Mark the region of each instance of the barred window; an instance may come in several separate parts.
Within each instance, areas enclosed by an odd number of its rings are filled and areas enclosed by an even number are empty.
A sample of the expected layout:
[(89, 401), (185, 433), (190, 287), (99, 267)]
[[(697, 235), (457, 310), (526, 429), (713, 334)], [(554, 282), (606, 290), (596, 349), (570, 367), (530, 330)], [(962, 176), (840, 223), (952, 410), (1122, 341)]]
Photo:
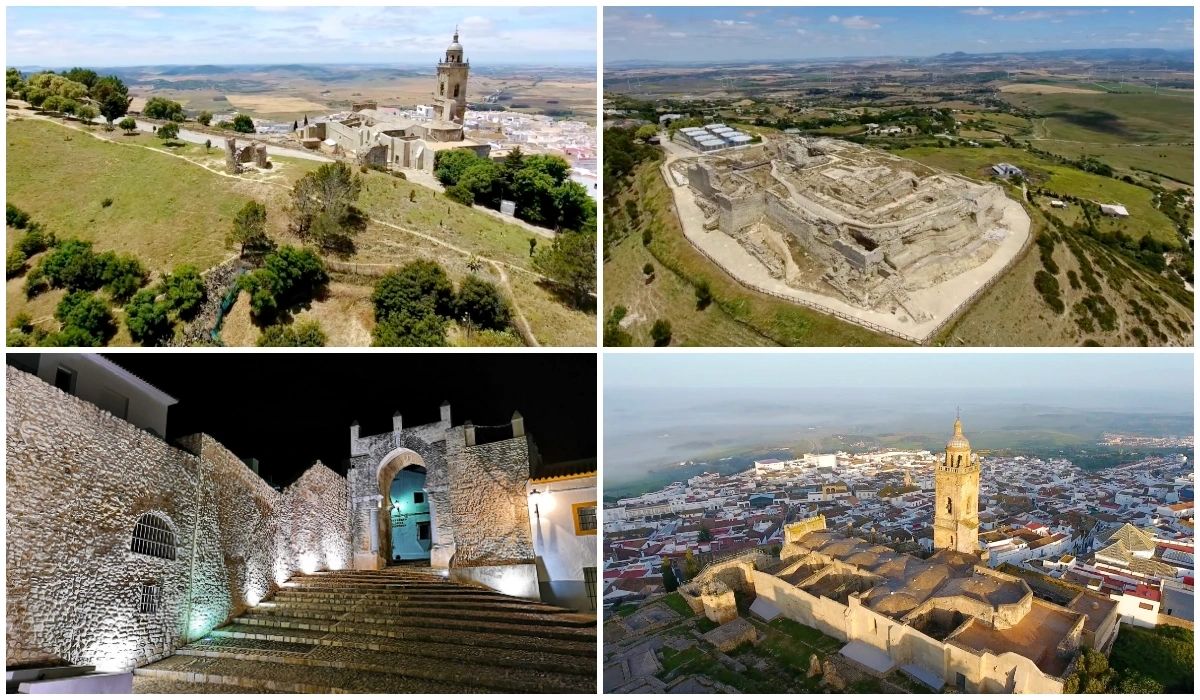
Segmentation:
[(597, 567), (584, 567), (583, 572), (586, 591), (592, 611), (596, 610), (597, 590)]
[(592, 535), (596, 534), (597, 526), (597, 503), (595, 501), (584, 503), (577, 503), (572, 506), (575, 524), (575, 535)]
[(134, 553), (172, 560), (176, 560), (176, 535), (170, 524), (163, 518), (152, 513), (146, 513), (139, 517), (133, 533), (130, 550)]
[(141, 587), (141, 594), (138, 608), (138, 612), (144, 614), (154, 614), (158, 612), (161, 601), (161, 589), (159, 585), (155, 583), (144, 583)]

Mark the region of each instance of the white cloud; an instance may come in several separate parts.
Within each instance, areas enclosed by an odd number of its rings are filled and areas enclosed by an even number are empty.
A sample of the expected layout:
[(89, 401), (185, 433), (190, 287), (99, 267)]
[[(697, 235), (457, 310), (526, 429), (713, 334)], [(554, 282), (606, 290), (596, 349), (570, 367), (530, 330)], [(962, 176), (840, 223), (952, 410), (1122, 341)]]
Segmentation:
[(668, 32), (668, 36), (674, 38), (684, 38), (688, 35), (683, 32)]
[(829, 23), (837, 23), (841, 20), (840, 19), (837, 15), (830, 15), (828, 19)]
[(871, 30), (880, 28), (881, 25), (873, 20), (864, 17), (860, 15), (856, 15), (844, 19), (841, 24), (848, 29), (861, 30)]
[(980, 7), (978, 8), (961, 10), (961, 13), (974, 16), (985, 16), (993, 14), (993, 10), (986, 8)]

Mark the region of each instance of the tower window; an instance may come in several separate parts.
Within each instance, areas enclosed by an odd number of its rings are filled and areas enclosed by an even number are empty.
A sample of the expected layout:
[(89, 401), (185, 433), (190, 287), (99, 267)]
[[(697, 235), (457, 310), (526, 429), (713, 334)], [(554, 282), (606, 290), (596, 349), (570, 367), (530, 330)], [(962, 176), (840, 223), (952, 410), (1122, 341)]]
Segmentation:
[(133, 553), (171, 560), (176, 560), (176, 535), (170, 524), (163, 518), (152, 513), (144, 513), (137, 521), (131, 542), (130, 548)]
[(460, 86), (457, 84), (454, 86), (453, 97), (457, 98), (459, 96), (460, 90)]
[(952, 499), (948, 497), (946, 500), (946, 513), (951, 515), (952, 511)]

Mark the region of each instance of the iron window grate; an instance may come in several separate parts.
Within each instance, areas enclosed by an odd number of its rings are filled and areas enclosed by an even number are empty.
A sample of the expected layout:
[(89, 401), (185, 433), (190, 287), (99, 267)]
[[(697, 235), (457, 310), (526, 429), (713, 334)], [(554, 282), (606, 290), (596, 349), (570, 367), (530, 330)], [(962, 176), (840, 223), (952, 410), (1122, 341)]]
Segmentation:
[(171, 560), (176, 560), (176, 535), (167, 521), (163, 518), (151, 513), (147, 513), (140, 516), (135, 527), (130, 548), (133, 553), (146, 555)]
[(138, 612), (142, 614), (156, 614), (159, 610), (161, 602), (161, 587), (157, 584), (143, 584), (141, 587), (141, 594), (138, 608)]

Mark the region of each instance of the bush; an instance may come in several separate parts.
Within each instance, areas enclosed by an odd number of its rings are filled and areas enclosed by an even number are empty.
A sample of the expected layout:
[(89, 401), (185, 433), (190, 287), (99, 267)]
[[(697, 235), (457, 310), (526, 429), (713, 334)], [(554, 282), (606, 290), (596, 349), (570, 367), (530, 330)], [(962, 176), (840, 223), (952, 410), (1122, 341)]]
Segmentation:
[(427, 260), (417, 260), (383, 276), (376, 283), (372, 297), (377, 322), (385, 321), (391, 314), (408, 313), (416, 322), (427, 312), (447, 319), (453, 315), (455, 303), (453, 287), (444, 270), (435, 262)]
[(256, 320), (268, 321), (273, 320), (278, 311), (310, 301), (328, 281), (329, 277), (319, 256), (312, 250), (285, 246), (267, 255), (264, 259), (263, 267), (243, 276), (239, 284), (251, 294), (251, 310)]
[(446, 323), (443, 318), (418, 306), (416, 314), (405, 311), (392, 314), (376, 325), (372, 332), (372, 345), (391, 347), (429, 347), (444, 346), (446, 342), (445, 329)]
[(106, 208), (110, 207), (113, 203), (113, 198), (104, 198), (101, 202), (102, 208)]
[(117, 302), (123, 302), (128, 299), (147, 282), (147, 272), (140, 262), (131, 255), (118, 255), (110, 251), (106, 251), (96, 257), (96, 264), (99, 269), (99, 278), (103, 286)]
[(206, 298), (207, 291), (203, 279), (195, 266), (189, 265), (179, 265), (171, 274), (164, 278), (161, 284), (161, 292), (169, 309), (173, 310), (182, 318), (187, 319), (192, 317)]
[(125, 323), (133, 339), (145, 346), (159, 345), (172, 334), (173, 327), (169, 314), (170, 308), (167, 302), (158, 300), (156, 292), (146, 289), (136, 293), (125, 306)]
[(55, 312), (55, 317), (63, 327), (53, 344), (63, 346), (104, 346), (115, 332), (115, 322), (106, 302), (87, 291), (74, 291), (67, 294), (59, 303)]
[(17, 248), (10, 251), (6, 257), (6, 279), (10, 279), (21, 275), (26, 271), (26, 264), (27, 258)]
[(257, 342), (259, 347), (323, 347), (327, 341), (327, 337), (321, 328), (319, 322), (313, 320), (292, 325), (273, 325), (264, 329)]
[(101, 266), (98, 262), (91, 243), (74, 239), (70, 239), (63, 242), (43, 258), (35, 271), (50, 287), (74, 290), (95, 290), (101, 286)]
[(464, 279), (455, 298), (456, 318), (465, 319), (479, 328), (497, 330), (505, 329), (510, 323), (511, 313), (508, 303), (494, 284), (472, 275)]
[(672, 333), (670, 321), (664, 319), (660, 319), (655, 321), (650, 331), (650, 335), (654, 342), (655, 346), (660, 347), (669, 345)]
[(137, 131), (137, 125), (136, 120), (132, 117), (125, 117), (116, 125), (129, 135)]
[(10, 328), (26, 333), (32, 332), (33, 328), (32, 316), (27, 312), (22, 312), (18, 312), (14, 317), (10, 325)]
[(243, 114), (237, 114), (234, 118), (231, 124), (233, 130), (240, 133), (254, 133), (255, 129), (253, 121), (249, 115)]
[(30, 219), (29, 214), (12, 204), (6, 204), (6, 225), (18, 229), (23, 229), (27, 227)]
[(459, 183), (446, 188), (445, 192), (446, 196), (453, 201), (466, 206), (470, 206), (474, 204), (474, 193), (463, 184)]
[(179, 125), (171, 120), (159, 127), (156, 132), (157, 136), (165, 142), (171, 141), (177, 138), (179, 133)]
[(207, 111), (202, 111), (197, 115), (196, 120), (197, 122), (205, 126), (209, 126), (211, 122), (213, 116), (211, 112)]
[(651, 263), (647, 262), (643, 267), (643, 272), (644, 276), (649, 277), (654, 274), (654, 268)]
[(710, 284), (707, 280), (701, 279), (696, 285), (695, 289), (696, 303), (697, 310), (704, 310), (712, 303), (713, 297)]
[(1060, 289), (1056, 278), (1045, 270), (1038, 270), (1035, 275), (1034, 281), (1034, 285), (1045, 301), (1055, 313), (1061, 314), (1065, 309), (1065, 305), (1060, 296)]

